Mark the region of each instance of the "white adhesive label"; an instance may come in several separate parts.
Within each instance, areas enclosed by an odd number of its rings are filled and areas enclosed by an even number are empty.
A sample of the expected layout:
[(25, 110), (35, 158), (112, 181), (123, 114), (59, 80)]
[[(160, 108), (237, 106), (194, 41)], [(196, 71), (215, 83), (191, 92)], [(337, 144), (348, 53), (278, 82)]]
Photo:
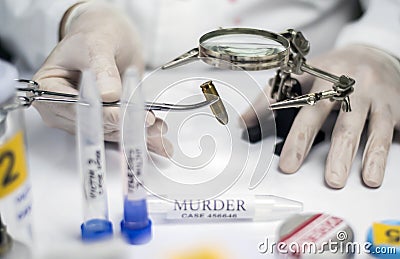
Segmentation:
[(254, 197), (226, 198), (220, 197), (215, 199), (203, 200), (194, 200), (188, 199), (177, 201), (170, 203), (170, 209), (168, 210), (166, 218), (169, 220), (202, 220), (206, 221), (211, 220), (219, 220), (223, 221), (236, 220), (253, 220), (255, 213), (255, 202)]
[(140, 199), (146, 196), (146, 194), (139, 179), (141, 179), (144, 169), (144, 157), (143, 150), (138, 147), (132, 147), (126, 149), (126, 169), (124, 183), (124, 190), (126, 194), (129, 199)]
[(89, 146), (84, 148), (84, 152), (85, 151), (82, 163), (83, 163), (82, 167), (83, 171), (85, 195), (88, 200), (95, 200), (102, 197), (105, 193), (105, 158), (104, 153), (100, 147), (93, 146)]

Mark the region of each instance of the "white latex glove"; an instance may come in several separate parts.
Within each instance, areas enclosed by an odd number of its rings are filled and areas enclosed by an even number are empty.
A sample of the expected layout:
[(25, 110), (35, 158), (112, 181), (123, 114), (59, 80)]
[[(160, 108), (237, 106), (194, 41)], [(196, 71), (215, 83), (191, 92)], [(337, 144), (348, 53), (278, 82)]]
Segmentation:
[[(310, 63), (315, 66), (337, 75), (348, 75), (356, 80), (355, 91), (350, 96), (352, 111), (347, 113), (340, 111), (333, 130), (330, 148), (326, 163), (325, 174), (326, 183), (333, 188), (343, 188), (350, 172), (353, 160), (359, 147), (360, 139), (363, 130), (368, 118), (368, 139), (364, 151), (362, 165), (362, 177), (365, 184), (371, 187), (379, 187), (382, 183), (384, 175), (388, 153), (391, 145), (394, 129), (400, 129), (400, 63), (392, 57), (376, 49), (361, 45), (352, 45), (342, 49), (332, 51)], [(340, 107), (337, 103), (324, 100), (313, 106), (303, 107), (299, 112), (292, 126), (282, 151), (279, 163), (280, 169), (285, 173), (293, 173), (297, 171), (307, 156), (317, 133), (331, 111)], [(303, 90), (308, 88), (311, 93), (329, 89), (330, 84), (323, 80), (317, 79), (308, 75), (304, 75), (299, 79), (303, 86)], [(242, 117), (248, 126), (254, 125), (255, 121), (254, 113), (250, 109)]]
[[(51, 91), (78, 94), (77, 88), (79, 84), (80, 72), (84, 69), (89, 69), (95, 73), (97, 83), (103, 101), (110, 102), (119, 100), (122, 86), (120, 76), (130, 66), (135, 65), (142, 72), (144, 66), (137, 34), (131, 22), (121, 12), (110, 5), (99, 1), (92, 1), (76, 5), (68, 14), (63, 29), (62, 39), (49, 56), (38, 72), (32, 78), (40, 84), (41, 89)], [(47, 125), (65, 130), (71, 133), (75, 132), (75, 105), (55, 103), (33, 103)], [(148, 111), (146, 119), (148, 130), (147, 142), (149, 150), (164, 156), (172, 155), (173, 149), (172, 144), (162, 136), (167, 130), (166, 124), (152, 113)], [(105, 141), (119, 141), (119, 110), (115, 107), (108, 107), (103, 109)]]

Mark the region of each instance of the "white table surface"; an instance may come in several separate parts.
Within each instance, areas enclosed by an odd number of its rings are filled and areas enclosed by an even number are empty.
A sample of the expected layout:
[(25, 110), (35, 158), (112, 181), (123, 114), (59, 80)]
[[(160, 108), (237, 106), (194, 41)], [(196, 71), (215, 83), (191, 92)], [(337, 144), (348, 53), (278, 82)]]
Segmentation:
[[(157, 224), (153, 226), (153, 240), (146, 245), (132, 246), (125, 243), (120, 236), (119, 225), (122, 215), (122, 191), (119, 164), (120, 158), (116, 145), (106, 144), (107, 181), (110, 204), (110, 216), (115, 228), (115, 237), (109, 241), (88, 245), (80, 242), (80, 226), (82, 219), (80, 178), (76, 165), (75, 137), (63, 131), (47, 127), (33, 107), (26, 111), (26, 117), (29, 166), (32, 179), (34, 199), (34, 213), (35, 247), (38, 258), (150, 258), (169, 259), (174, 255), (204, 247), (220, 251), (228, 258), (236, 259), (243, 258), (274, 258), (269, 254), (260, 254), (257, 249), (259, 244), (267, 238), (274, 240), (280, 221), (244, 223), (192, 224)], [(324, 183), (324, 165), (330, 142), (326, 140), (313, 149), (302, 167), (296, 174), (286, 175), (278, 171), (277, 166), (279, 157), (274, 156), (270, 171), (254, 192), (281, 196), (303, 202), (305, 213), (322, 212), (328, 213), (344, 218), (355, 231), (355, 241), (364, 242), (367, 230), (373, 222), (388, 219), (398, 219), (400, 214), (399, 198), (400, 190), (399, 185), (400, 179), (398, 158), (400, 153), (399, 137), (396, 137), (390, 151), (385, 177), (382, 187), (377, 189), (366, 188), (362, 183), (360, 173), (362, 152), (358, 152), (345, 188), (338, 190), (329, 189)], [(234, 188), (248, 193), (247, 187), (251, 175), (243, 175)], [(261, 85), (270, 74), (255, 73), (255, 78)], [(367, 258), (365, 254), (357, 255), (357, 258)]]

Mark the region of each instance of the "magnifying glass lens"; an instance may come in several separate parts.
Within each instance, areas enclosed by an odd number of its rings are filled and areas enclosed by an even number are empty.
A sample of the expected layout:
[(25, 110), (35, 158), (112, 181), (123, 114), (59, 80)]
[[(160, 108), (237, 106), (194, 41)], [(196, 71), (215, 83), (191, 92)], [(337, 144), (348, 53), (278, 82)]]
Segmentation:
[(222, 35), (210, 38), (201, 43), (201, 44), (205, 49), (217, 52), (223, 54), (245, 57), (263, 57), (272, 55), (276, 54), (285, 50), (285, 47), (279, 43), (275, 41), (262, 36), (257, 35), (241, 34), (236, 34), (234, 35)]

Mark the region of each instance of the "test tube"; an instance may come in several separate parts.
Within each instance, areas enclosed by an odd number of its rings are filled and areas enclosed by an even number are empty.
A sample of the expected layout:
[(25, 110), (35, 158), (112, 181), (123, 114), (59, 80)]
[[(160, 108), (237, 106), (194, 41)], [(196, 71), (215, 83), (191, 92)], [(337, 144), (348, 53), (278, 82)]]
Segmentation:
[(187, 222), (191, 223), (214, 222), (259, 221), (263, 221), (282, 220), (294, 214), (301, 212), (303, 207), (301, 202), (277, 196), (271, 195), (223, 194), (223, 196), (210, 199), (192, 199), (170, 200), (164, 198), (153, 196), (149, 196), (148, 203), (150, 213), (153, 220), (158, 223), (164, 223)]
[(105, 169), (105, 157), (103, 124), (101, 98), (96, 83), (94, 75), (89, 71), (83, 71), (81, 81), (79, 99), (77, 105), (77, 127), (76, 131), (78, 152), (79, 170), (81, 175), (83, 195), (83, 208), (84, 220), (81, 226), (81, 236), (83, 241), (92, 241), (105, 238), (112, 236), (113, 231), (112, 224), (109, 220), (108, 209), (108, 201), (106, 188)]
[(124, 75), (123, 86), (123, 91), (121, 99), (121, 148), (123, 180), (123, 186), (124, 216), (121, 222), (121, 231), (128, 243), (137, 245), (147, 243), (151, 238), (151, 228), (152, 222), (149, 220), (147, 208), (147, 194), (142, 181), (142, 176), (146, 171), (147, 155), (146, 148), (144, 100), (141, 91), (141, 87), (138, 80), (139, 76), (134, 68), (128, 68)]

